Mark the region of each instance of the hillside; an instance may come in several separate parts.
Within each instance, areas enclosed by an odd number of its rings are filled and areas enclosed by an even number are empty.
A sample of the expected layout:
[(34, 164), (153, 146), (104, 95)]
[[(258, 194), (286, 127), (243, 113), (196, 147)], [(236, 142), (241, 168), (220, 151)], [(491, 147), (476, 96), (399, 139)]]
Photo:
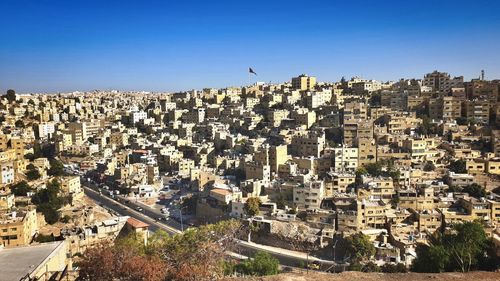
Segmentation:
[(294, 273), (280, 274), (275, 276), (263, 277), (243, 278), (231, 279), (234, 280), (271, 281), (304, 281), (308, 280), (321, 281), (343, 281), (347, 280), (352, 281), (397, 281), (401, 280), (424, 281), (432, 280), (447, 281), (474, 280), (496, 281), (500, 280), (500, 273), (477, 271), (479, 272), (461, 273), (441, 273), (437, 274), (431, 273), (416, 273), (396, 274), (374, 273), (348, 272), (333, 274), (315, 272), (305, 273)]

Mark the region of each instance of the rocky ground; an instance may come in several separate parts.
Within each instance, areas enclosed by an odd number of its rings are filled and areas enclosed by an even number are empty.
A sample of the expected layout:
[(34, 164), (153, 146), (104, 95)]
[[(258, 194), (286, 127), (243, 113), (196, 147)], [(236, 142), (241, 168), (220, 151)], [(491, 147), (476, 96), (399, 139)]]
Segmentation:
[(343, 281), (347, 280), (352, 281), (392, 281), (407, 280), (418, 281), (431, 280), (448, 281), (475, 280), (496, 281), (500, 280), (500, 273), (496, 272), (487, 272), (477, 271), (479, 272), (461, 273), (441, 273), (437, 274), (431, 273), (417, 273), (395, 274), (375, 273), (345, 272), (337, 274), (321, 273), (317, 272), (301, 273), (293, 273), (281, 274), (273, 276), (263, 277), (241, 278), (227, 279), (229, 280), (242, 280), (261, 281), (306, 281), (310, 280), (319, 281)]

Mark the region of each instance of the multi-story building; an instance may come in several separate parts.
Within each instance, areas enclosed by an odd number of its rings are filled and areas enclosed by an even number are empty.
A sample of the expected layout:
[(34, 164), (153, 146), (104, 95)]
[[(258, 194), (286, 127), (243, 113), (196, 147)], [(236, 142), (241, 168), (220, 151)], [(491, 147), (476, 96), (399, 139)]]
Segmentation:
[(463, 76), (451, 78), (448, 73), (435, 71), (425, 75), (421, 85), (431, 87), (434, 91), (438, 91), (442, 93), (449, 93), (452, 88), (463, 87), (463, 83), (464, 81)]
[(357, 170), (358, 164), (358, 148), (348, 147), (333, 147), (334, 161), (334, 172), (353, 172)]
[(425, 187), (427, 188), (410, 189), (398, 190), (398, 194), (399, 202), (398, 206), (401, 208), (406, 208), (415, 210), (420, 211), (426, 210), (430, 210), (434, 209), (434, 189), (431, 187)]
[(311, 181), (307, 181), (303, 183), (300, 183), (294, 186), (293, 191), (293, 201), (295, 206), (300, 209), (320, 209), (321, 203), (324, 196), (324, 182), (317, 180), (313, 180)]
[(37, 217), (35, 208), (29, 207), (24, 210), (12, 211), (9, 213), (0, 214), (0, 244), (6, 247), (22, 246), (30, 244), (37, 230)]
[(0, 162), (0, 185), (6, 185), (14, 183), (15, 179), (15, 172), (14, 165), (12, 161), (3, 161), (5, 162)]
[(302, 74), (297, 77), (292, 78), (292, 86), (294, 89), (302, 91), (309, 90), (313, 89), (316, 84), (316, 77), (305, 75), (307, 74)]
[(291, 154), (297, 156), (302, 157), (309, 156), (320, 157), (325, 147), (326, 142), (324, 133), (314, 132), (309, 132), (311, 133), (294, 136), (292, 139), (291, 148)]
[(485, 100), (474, 100), (470, 101), (470, 100), (465, 102), (465, 116), (469, 119), (475, 120), (477, 122), (483, 124), (488, 124), (489, 122), (490, 105), (489, 101)]

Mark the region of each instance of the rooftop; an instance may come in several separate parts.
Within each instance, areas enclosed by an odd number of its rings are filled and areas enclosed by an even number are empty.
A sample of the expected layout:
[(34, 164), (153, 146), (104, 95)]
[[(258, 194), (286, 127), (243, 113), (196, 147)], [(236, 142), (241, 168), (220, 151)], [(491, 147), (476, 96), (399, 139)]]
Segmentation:
[(61, 248), (64, 241), (56, 241), (58, 242), (53, 242), (14, 248), (0, 249), (0, 272), (0, 280), (20, 280), (36, 271), (60, 246)]

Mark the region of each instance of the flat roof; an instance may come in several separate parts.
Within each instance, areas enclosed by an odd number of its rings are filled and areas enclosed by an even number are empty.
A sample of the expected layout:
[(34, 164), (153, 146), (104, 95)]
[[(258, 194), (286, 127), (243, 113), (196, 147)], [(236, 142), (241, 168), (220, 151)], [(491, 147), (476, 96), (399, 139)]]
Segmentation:
[(0, 280), (20, 280), (35, 271), (61, 244), (66, 241), (55, 241), (57, 242), (42, 243), (42, 244), (10, 248), (0, 249)]

